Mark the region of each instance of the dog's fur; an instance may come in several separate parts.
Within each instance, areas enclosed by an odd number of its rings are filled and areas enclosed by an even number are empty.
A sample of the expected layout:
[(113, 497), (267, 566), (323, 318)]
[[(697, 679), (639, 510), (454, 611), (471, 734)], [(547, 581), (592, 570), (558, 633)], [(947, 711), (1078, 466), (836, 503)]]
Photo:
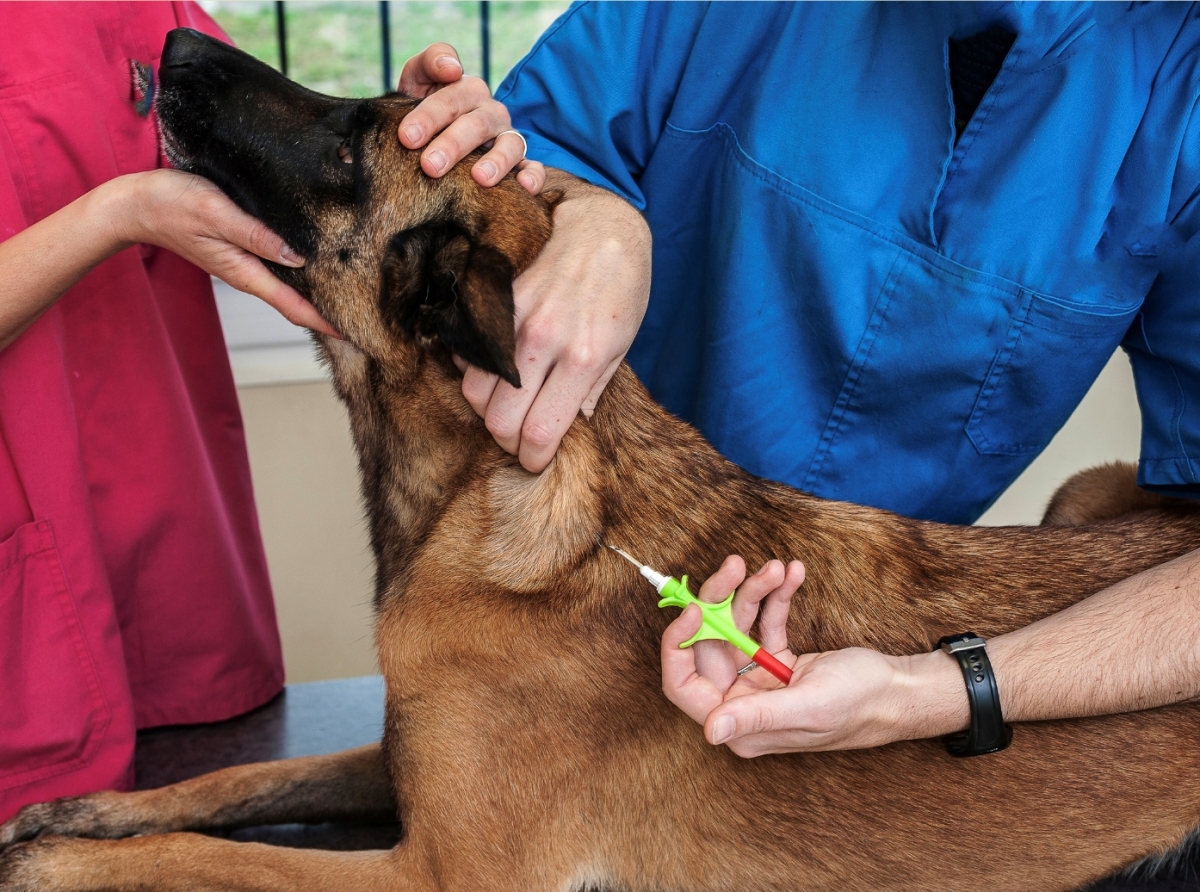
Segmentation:
[[(304, 91), (240, 53), (194, 34), (175, 32), (164, 55), (159, 111), (176, 164), (210, 177), (309, 258), (304, 271), (281, 270), (347, 338), (319, 338), (352, 421), (377, 567), (378, 650), (388, 693), (383, 744), (338, 755), (230, 769), (159, 791), (100, 794), (27, 808), (1, 831), (0, 890), (565, 890), (581, 887), (640, 890), (930, 890), (956, 886), (986, 890), (1067, 890), (1178, 843), (1200, 820), (1200, 710), (1181, 705), (1121, 716), (1020, 726), (1008, 751), (975, 760), (952, 760), (938, 741), (905, 742), (872, 750), (741, 759), (704, 741), (697, 725), (667, 702), (660, 691), (658, 645), (667, 621), (644, 581), (597, 542), (619, 543), (665, 572), (710, 575), (726, 553), (741, 553), (752, 567), (773, 557), (804, 560), (808, 579), (794, 602), (788, 630), (792, 649), (813, 652), (861, 644), (894, 654), (926, 651), (939, 636), (969, 629), (988, 637), (1022, 626), (1126, 577), (1200, 547), (1200, 518), (1188, 508), (1125, 503), (1136, 490), (1127, 468), (1099, 472), (1056, 500), (1055, 519), (1082, 525), (995, 529), (948, 527), (816, 498), (745, 474), (653, 402), (627, 368), (618, 371), (590, 419), (575, 422), (548, 471), (531, 476), (499, 448), (463, 399), (451, 349), (517, 383), (510, 285), (550, 236), (554, 200), (530, 196), (509, 179), (489, 191), (474, 186), (464, 168), (430, 181), (396, 138), (396, 124), (415, 102), (397, 95), (369, 101), (333, 100)], [(332, 853), (233, 843), (181, 830), (398, 814), (406, 837), (390, 852)], [(348, 138), (355, 162), (341, 164), (336, 149)]]

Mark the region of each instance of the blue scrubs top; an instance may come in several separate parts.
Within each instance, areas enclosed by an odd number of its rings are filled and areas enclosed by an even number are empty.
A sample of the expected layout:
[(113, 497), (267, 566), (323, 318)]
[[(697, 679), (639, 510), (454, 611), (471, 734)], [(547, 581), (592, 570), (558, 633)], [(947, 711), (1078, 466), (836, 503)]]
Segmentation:
[[(644, 210), (654, 235), (653, 284), (648, 313), (628, 359), (659, 401), (700, 428), (721, 452), (748, 470), (818, 494), (941, 521), (972, 522), (1049, 442), (1119, 344), (1131, 355), (1143, 418), (1140, 483), (1173, 494), (1200, 495), (1200, 239), (1200, 115), (1200, 20), (1189, 5), (597, 3), (574, 6), (556, 22), (496, 92), (530, 140), (530, 156), (611, 188)], [(956, 143), (946, 41), (975, 34), (998, 25), (1018, 35), (994, 82)]]

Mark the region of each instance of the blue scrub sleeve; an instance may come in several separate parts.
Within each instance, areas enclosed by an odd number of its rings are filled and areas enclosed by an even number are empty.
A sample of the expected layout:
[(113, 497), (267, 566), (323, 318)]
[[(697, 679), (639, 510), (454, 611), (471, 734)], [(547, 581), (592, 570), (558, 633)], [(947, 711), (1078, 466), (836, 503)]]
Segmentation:
[(507, 75), (494, 96), (508, 107), (514, 124), (529, 140), (528, 157), (619, 193), (641, 210), (646, 204), (638, 182), (652, 151), (662, 133), (687, 60), (708, 4), (631, 3), (582, 3), (574, 5), (549, 28), (526, 57)]
[(1200, 498), (1200, 119), (1194, 108), (1176, 108), (1177, 114), (1190, 115), (1176, 165), (1167, 215), (1168, 225), (1154, 239), (1158, 274), (1123, 344), (1131, 360), (1143, 420), (1138, 483), (1146, 489), (1170, 495)]

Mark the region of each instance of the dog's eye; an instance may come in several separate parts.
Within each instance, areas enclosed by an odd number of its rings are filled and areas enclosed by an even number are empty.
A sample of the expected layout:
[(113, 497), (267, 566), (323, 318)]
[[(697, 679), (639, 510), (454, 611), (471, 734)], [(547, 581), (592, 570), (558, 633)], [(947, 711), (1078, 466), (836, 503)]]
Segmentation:
[(354, 160), (350, 139), (346, 138), (339, 146), (337, 151), (338, 157), (343, 163), (352, 164)]

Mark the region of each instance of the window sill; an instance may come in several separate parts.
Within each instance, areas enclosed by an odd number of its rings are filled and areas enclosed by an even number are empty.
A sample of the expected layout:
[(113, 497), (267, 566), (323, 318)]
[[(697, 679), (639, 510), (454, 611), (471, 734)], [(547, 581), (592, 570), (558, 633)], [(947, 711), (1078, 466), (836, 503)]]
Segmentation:
[(327, 370), (317, 359), (316, 350), (306, 329), (291, 324), (268, 305), (231, 287), (222, 281), (213, 279), (214, 291), (236, 386), (244, 387), (327, 381), (329, 377)]

